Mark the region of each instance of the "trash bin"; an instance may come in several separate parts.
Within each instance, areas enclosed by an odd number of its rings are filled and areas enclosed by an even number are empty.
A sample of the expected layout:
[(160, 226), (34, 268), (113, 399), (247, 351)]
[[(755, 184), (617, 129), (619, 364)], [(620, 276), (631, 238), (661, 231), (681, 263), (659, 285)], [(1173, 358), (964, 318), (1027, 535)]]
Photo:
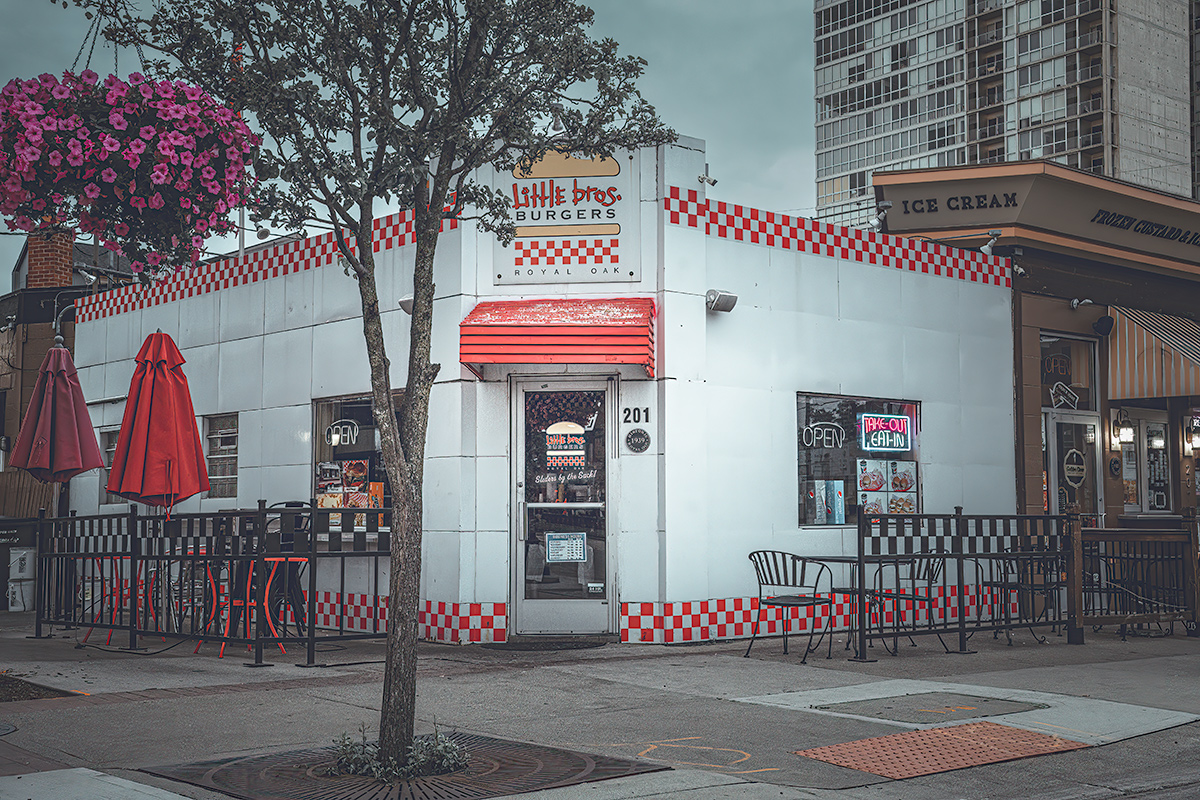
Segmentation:
[(36, 519), (23, 520), (0, 520), (0, 611), (18, 612), (32, 610), (34, 606), (36, 555)]

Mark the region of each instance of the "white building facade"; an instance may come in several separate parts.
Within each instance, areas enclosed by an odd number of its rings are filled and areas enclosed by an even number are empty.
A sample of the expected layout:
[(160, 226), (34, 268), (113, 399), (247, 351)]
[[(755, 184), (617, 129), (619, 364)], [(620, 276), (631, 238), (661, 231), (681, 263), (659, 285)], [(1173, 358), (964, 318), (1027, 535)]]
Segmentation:
[[(599, 163), (549, 158), (528, 178), (499, 173), (490, 179), (514, 197), (518, 239), (508, 248), (469, 224), (446, 224), (437, 252), (433, 361), (442, 365), (431, 399), (425, 485), (422, 631), (431, 640), (487, 642), (530, 633), (609, 633), (634, 642), (675, 642), (748, 636), (757, 584), (746, 554), (760, 548), (823, 556), (854, 553), (857, 510), (1009, 514), (1015, 510), (1012, 303), (1007, 260), (707, 200), (703, 142), (685, 139)], [(141, 289), (127, 288), (86, 299), (79, 304), (76, 363), (104, 449), (115, 440), (138, 347), (158, 328), (174, 337), (185, 358), (198, 427), (208, 449), (212, 492), (177, 505), (177, 512), (253, 507), (259, 499), (367, 507), (388, 500), (369, 414), (369, 377), (357, 290), (328, 234), (234, 258)], [(411, 215), (401, 213), (376, 221), (375, 246), (383, 325), (394, 387), (404, 389), (409, 317), (395, 302), (412, 291)], [(123, 510), (94, 473), (72, 481), (72, 505), (81, 514)], [(731, 312), (708, 310), (705, 296), (714, 288), (738, 296)]]

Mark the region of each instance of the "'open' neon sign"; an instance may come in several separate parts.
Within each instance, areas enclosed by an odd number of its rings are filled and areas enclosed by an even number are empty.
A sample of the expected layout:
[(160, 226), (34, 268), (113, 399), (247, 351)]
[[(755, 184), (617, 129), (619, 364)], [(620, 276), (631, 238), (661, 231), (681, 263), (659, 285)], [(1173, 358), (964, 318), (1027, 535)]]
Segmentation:
[(878, 414), (861, 414), (860, 419), (860, 445), (863, 450), (872, 451), (890, 451), (895, 452), (912, 450), (911, 420), (907, 416)]

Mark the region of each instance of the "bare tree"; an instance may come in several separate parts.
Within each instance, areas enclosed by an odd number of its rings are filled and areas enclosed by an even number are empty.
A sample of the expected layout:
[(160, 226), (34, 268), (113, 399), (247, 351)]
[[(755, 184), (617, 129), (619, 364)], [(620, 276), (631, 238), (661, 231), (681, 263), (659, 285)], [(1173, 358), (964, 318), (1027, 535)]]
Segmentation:
[[(478, 170), (527, 168), (552, 148), (588, 158), (674, 139), (634, 87), (646, 62), (619, 54), (613, 40), (594, 40), (588, 33), (592, 10), (571, 0), (156, 0), (154, 14), (139, 17), (123, 12), (106, 34), (120, 44), (140, 44), (155, 54), (154, 70), (189, 79), (242, 111), (267, 141), (254, 162), (264, 185), (260, 217), (294, 227), (323, 222), (338, 231), (338, 249), (357, 279), (371, 376), (373, 411), (394, 503), (387, 660), (380, 727), (380, 755), (403, 765), (414, 728), (418, 592), (421, 562), (423, 471), (430, 391), (441, 366), (430, 362), (435, 256), (444, 219), (471, 220), (508, 244), (514, 233), (507, 198), (478, 179)], [(397, 419), (381, 322), (371, 235), (376, 208), (390, 200), (415, 210), (415, 269), (407, 380)], [(76, 0), (83, 6), (101, 7), (106, 0)]]

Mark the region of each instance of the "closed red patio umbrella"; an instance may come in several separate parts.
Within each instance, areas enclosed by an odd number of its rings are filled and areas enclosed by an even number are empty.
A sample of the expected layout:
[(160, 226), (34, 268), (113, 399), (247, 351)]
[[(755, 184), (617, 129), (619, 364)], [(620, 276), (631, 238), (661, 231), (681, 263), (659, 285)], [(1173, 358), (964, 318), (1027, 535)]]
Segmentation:
[(56, 344), (48, 350), (40, 368), (35, 388), (14, 444), (11, 465), (26, 469), (41, 482), (65, 482), (76, 474), (104, 466), (75, 367), (69, 352), (62, 344), (62, 337), (56, 337)]
[(139, 352), (114, 455), (107, 490), (133, 501), (169, 509), (176, 503), (209, 488), (206, 464), (197, 428), (187, 380), (181, 368), (185, 360), (172, 339), (166, 334), (156, 332), (148, 337)]

